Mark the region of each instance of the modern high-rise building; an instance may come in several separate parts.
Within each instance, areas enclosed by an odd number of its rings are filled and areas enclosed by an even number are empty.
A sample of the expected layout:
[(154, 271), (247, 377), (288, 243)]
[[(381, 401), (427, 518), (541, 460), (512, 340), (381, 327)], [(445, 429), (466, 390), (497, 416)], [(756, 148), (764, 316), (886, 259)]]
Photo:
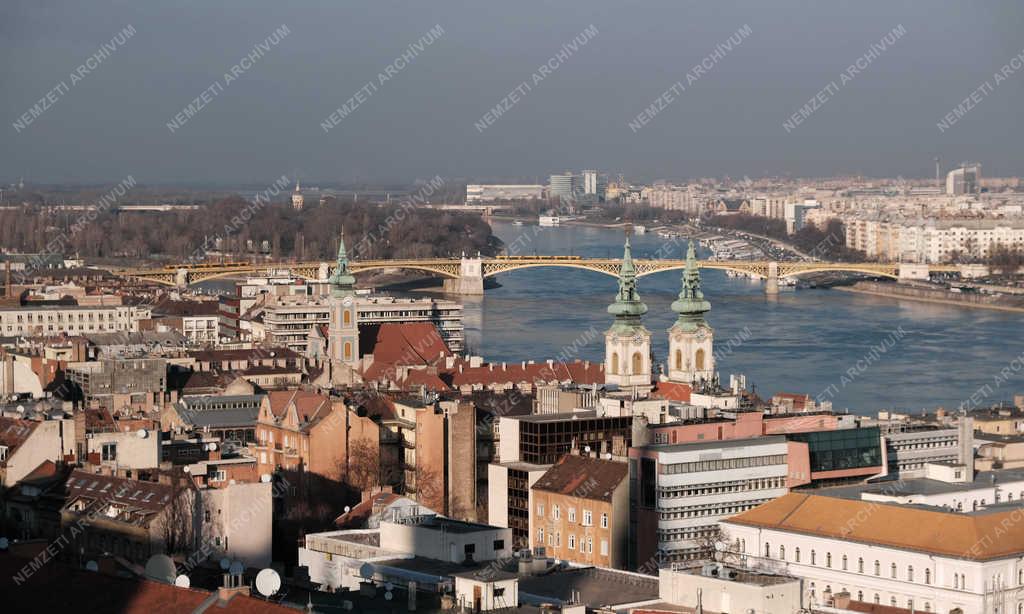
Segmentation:
[(946, 191), (947, 195), (956, 195), (975, 194), (980, 193), (981, 169), (980, 163), (964, 163), (958, 168), (954, 169), (947, 174), (946, 183)]
[(551, 175), (549, 179), (549, 194), (552, 198), (556, 197), (566, 202), (572, 202), (576, 199), (579, 188), (578, 177), (572, 174), (568, 173)]

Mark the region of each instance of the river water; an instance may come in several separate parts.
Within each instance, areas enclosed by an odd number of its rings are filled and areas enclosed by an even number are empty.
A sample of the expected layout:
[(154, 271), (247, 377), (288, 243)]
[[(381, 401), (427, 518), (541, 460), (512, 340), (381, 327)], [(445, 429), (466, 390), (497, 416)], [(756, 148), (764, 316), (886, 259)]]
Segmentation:
[[(832, 401), (834, 408), (868, 415), (886, 408), (918, 412), (925, 409), (984, 406), (1012, 399), (1013, 392), (1024, 393), (1024, 314), (925, 303), (821, 289), (785, 291), (772, 300), (765, 296), (762, 283), (742, 278), (728, 278), (723, 271), (702, 270), (704, 293), (713, 306), (707, 320), (714, 327), (720, 377), (727, 385), (730, 373), (741, 373), (764, 399), (777, 392), (797, 392)], [(519, 270), (498, 276), (501, 287), (487, 290), (483, 298), (464, 298), (467, 338), (471, 349), (491, 361), (543, 360), (561, 355), (595, 361), (603, 360), (603, 333), (612, 320), (605, 310), (618, 288), (613, 277), (580, 269), (545, 267)], [(622, 257), (622, 230), (573, 225), (550, 228), (493, 221), (492, 228), (514, 255), (577, 255), (587, 257)], [(675, 319), (669, 305), (680, 289), (680, 270), (641, 277), (638, 289), (649, 310), (643, 322), (652, 333), (655, 359), (664, 363), (667, 352), (667, 329)], [(684, 257), (686, 242), (647, 234), (632, 237), (634, 257)]]

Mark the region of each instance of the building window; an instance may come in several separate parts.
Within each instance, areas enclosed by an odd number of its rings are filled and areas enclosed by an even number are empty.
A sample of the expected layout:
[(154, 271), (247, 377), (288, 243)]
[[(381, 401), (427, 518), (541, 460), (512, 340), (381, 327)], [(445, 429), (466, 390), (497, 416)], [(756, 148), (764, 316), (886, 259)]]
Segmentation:
[(779, 556), (780, 560), (785, 560), (785, 547), (782, 545), (780, 545), (779, 550)]
[(832, 557), (831, 553), (826, 553), (826, 567), (831, 569), (832, 565)]
[(575, 535), (573, 534), (569, 534), (568, 539), (568, 548), (571, 550), (575, 550)]
[(576, 511), (575, 507), (569, 507), (568, 510), (568, 521), (572, 523), (576, 523)]
[(891, 578), (896, 579), (897, 577), (897, 566), (894, 562), (891, 565)]
[(858, 573), (864, 574), (864, 562), (863, 558), (858, 558)]
[(117, 447), (116, 443), (103, 443), (102, 448), (101, 457), (103, 461), (115, 461), (117, 457), (117, 453), (116, 451)]
[(816, 551), (812, 549), (810, 557), (810, 564), (815, 566), (816, 562)]
[(600, 554), (603, 556), (608, 556), (608, 542), (606, 539), (602, 539), (600, 543)]
[(704, 362), (705, 364), (705, 353), (703, 348), (698, 348), (695, 354), (695, 366), (697, 371), (701, 371), (705, 369)]
[(537, 504), (537, 514), (540, 518), (544, 516), (544, 505), (542, 502)]
[(874, 603), (876, 604), (880, 604), (880, 596), (877, 592), (874, 596)]
[(770, 544), (766, 542), (764, 547), (765, 557), (766, 558), (770, 558)]
[(552, 513), (553, 519), (558, 520), (560, 519), (560, 508), (557, 504), (553, 504), (552, 507)]
[(632, 361), (632, 374), (636, 375), (643, 373), (643, 358), (641, 352), (637, 352), (633, 354)]
[(683, 366), (682, 365), (682, 353), (678, 348), (675, 352), (675, 370), (682, 370)]
[(795, 562), (799, 563), (800, 561), (800, 549), (798, 546), (795, 550)]
[(608, 527), (608, 516), (606, 513), (602, 513), (601, 518), (601, 528), (605, 528), (606, 530)]
[(880, 563), (877, 559), (874, 563), (874, 575), (876, 576), (880, 576)]
[(909, 582), (913, 582), (914, 580), (914, 571), (912, 566), (908, 566), (907, 573), (907, 581)]
[(592, 521), (592, 512), (589, 510), (583, 510), (583, 526), (592, 526), (593, 522)]
[(540, 545), (544, 545), (544, 530), (542, 527), (538, 529), (537, 534), (537, 540)]
[(847, 562), (848, 560), (846, 555), (843, 555), (842, 560), (842, 570), (845, 571), (847, 570)]
[(496, 552), (504, 549), (504, 540), (494, 540), (493, 544), (493, 548)]
[(352, 346), (351, 342), (344, 342), (344, 360), (352, 360)]
[(926, 569), (925, 572), (925, 584), (930, 584), (931, 582), (931, 574), (930, 569)]
[(858, 591), (857, 596), (857, 601), (862, 602), (863, 602), (863, 591)]
[(343, 313), (343, 324), (347, 326), (351, 324), (351, 311), (349, 310), (344, 310)]
[(618, 354), (613, 352), (611, 358), (611, 374), (619, 374), (619, 358)]

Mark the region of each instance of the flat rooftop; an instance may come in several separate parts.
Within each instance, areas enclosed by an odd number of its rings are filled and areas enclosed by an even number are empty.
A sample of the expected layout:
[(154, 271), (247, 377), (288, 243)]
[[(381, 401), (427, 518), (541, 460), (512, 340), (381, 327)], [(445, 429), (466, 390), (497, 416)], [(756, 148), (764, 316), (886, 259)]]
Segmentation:
[(788, 440), (782, 435), (769, 435), (743, 439), (716, 440), (669, 444), (649, 444), (642, 449), (661, 452), (681, 452), (701, 450), (744, 447), (748, 446), (784, 443)]
[(917, 478), (879, 482), (825, 488), (815, 491), (816, 494), (854, 500), (861, 500), (863, 494), (893, 496), (928, 495), (937, 495), (964, 492), (997, 486), (1002, 483), (1024, 481), (1024, 468), (977, 472), (972, 482), (954, 483), (926, 478)]
[(538, 576), (520, 576), (519, 585), (521, 603), (524, 593), (549, 601), (570, 602), (573, 591), (578, 591), (580, 599), (591, 608), (659, 599), (659, 581), (656, 577), (635, 573), (595, 567), (584, 568), (570, 568)]

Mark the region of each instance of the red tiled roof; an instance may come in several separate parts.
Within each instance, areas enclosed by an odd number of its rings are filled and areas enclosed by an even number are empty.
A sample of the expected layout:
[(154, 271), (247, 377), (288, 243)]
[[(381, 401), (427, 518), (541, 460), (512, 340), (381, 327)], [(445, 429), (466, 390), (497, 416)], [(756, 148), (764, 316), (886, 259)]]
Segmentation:
[(628, 468), (626, 463), (569, 454), (564, 456), (554, 465), (545, 472), (531, 488), (587, 499), (606, 501), (611, 501), (615, 489), (627, 478)]
[(691, 401), (692, 386), (684, 383), (662, 382), (658, 382), (652, 392), (652, 397), (687, 403)]
[(442, 359), (452, 355), (434, 324), (427, 322), (415, 323), (387, 323), (365, 327), (360, 337), (360, 355), (373, 355), (373, 364), (363, 372), (364, 379), (372, 381), (380, 378), (394, 379), (396, 366), (433, 365)]
[(299, 390), (284, 390), (282, 391), (268, 391), (267, 398), (271, 411), (275, 417), (281, 418), (290, 404), (294, 403), (300, 422), (310, 422), (318, 417), (325, 411), (331, 411), (331, 402), (330, 398), (319, 393), (315, 392)]
[(486, 385), (527, 382), (570, 382), (578, 384), (599, 384), (604, 382), (603, 364), (580, 361), (567, 362), (516, 363), (499, 365), (492, 363), (487, 363), (477, 367), (469, 367), (467, 361), (461, 360), (449, 371), (453, 386), (458, 387), (477, 384)]
[(404, 379), (400, 380), (400, 385), (407, 390), (410, 389), (424, 387), (428, 390), (436, 392), (450, 390), (450, 386), (434, 372), (423, 369), (409, 369)]
[(385, 506), (404, 497), (393, 493), (379, 493), (372, 496), (353, 507), (350, 511), (341, 515), (335, 519), (334, 524), (340, 529), (358, 529), (365, 528), (367, 521), (372, 514), (375, 506)]
[(0, 417), (0, 445), (5, 445), (8, 449), (7, 454), (8, 458), (28, 439), (39, 423), (35, 421), (4, 417)]

